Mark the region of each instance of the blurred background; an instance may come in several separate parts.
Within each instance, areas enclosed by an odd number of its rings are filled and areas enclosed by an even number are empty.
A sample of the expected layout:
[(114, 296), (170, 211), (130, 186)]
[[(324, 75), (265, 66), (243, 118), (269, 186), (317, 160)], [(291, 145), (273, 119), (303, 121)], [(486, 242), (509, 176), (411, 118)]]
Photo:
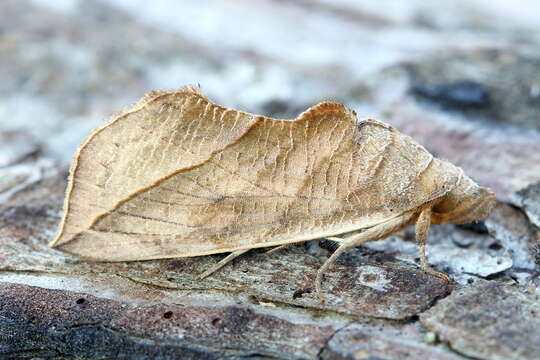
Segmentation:
[(2, 0), (0, 7), (0, 166), (5, 166), (39, 150), (41, 155), (66, 168), (78, 144), (97, 125), (154, 89), (174, 89), (186, 85), (198, 85), (213, 101), (227, 106), (270, 116), (293, 118), (308, 107), (325, 100), (341, 101), (364, 117), (376, 117), (412, 136), (434, 153), (461, 166), (482, 184), (493, 187), (502, 201), (523, 207), (538, 224), (538, 205), (535, 201), (526, 207), (522, 191), (540, 181), (540, 4), (536, 1), (512, 1), (463, 0), (448, 2), (418, 1), (300, 0), (217, 1), (119, 0), (101, 1), (63, 0)]

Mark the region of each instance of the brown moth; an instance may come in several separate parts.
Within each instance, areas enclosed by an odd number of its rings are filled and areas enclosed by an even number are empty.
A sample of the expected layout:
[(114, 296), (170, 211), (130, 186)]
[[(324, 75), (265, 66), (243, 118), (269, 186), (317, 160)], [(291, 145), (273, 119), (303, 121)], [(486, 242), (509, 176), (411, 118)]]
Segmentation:
[(188, 87), (176, 91), (151, 92), (130, 109), (118, 115), (91, 133), (76, 153), (72, 164), (64, 207), (65, 212), (56, 237), (49, 246), (79, 257), (99, 261), (128, 261), (199, 256), (227, 252), (232, 253), (199, 277), (207, 276), (237, 256), (253, 248), (285, 245), (325, 237), (339, 242), (340, 246), (318, 271), (315, 285), (319, 294), (322, 275), (341, 253), (360, 244), (384, 238), (415, 223), (422, 270), (448, 280), (448, 276), (430, 269), (426, 261), (425, 246), (430, 224), (470, 222), (485, 217), (495, 204), (495, 195), (466, 176), (461, 169), (448, 162), (433, 157), (425, 148), (387, 124), (373, 119), (358, 120), (355, 112), (338, 103), (324, 102), (309, 109), (293, 120), (275, 119), (234, 110), (214, 104), (196, 89)]

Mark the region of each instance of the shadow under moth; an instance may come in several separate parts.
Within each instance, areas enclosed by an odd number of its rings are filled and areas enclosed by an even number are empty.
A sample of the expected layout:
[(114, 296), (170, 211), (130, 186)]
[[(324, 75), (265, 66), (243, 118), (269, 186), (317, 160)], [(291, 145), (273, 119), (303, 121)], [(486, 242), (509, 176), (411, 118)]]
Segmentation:
[(430, 224), (471, 222), (487, 216), (495, 203), (495, 195), (488, 189), (478, 185), (453, 164), (436, 158), (423, 147), (391, 126), (373, 119), (359, 119), (354, 111), (334, 102), (324, 102), (310, 108), (293, 120), (276, 119), (234, 110), (214, 104), (197, 89), (187, 86), (178, 91), (152, 91), (131, 108), (117, 115), (91, 133), (78, 149), (72, 162), (61, 224), (51, 247), (82, 258), (98, 261), (129, 261), (199, 256), (218, 253), (231, 253), (226, 258), (201, 274), (200, 278), (207, 276), (250, 248), (275, 247), (326, 237), (339, 243), (339, 247), (319, 269), (315, 283), (320, 295), (322, 275), (344, 251), (366, 242), (382, 239), (414, 223), (423, 271), (449, 281), (448, 275), (431, 270), (426, 261), (425, 248)]

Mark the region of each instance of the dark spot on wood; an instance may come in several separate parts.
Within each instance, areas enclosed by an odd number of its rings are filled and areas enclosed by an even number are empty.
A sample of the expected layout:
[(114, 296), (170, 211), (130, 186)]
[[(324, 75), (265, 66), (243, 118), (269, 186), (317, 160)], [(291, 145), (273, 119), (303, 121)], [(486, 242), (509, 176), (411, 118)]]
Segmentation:
[(480, 234), (488, 234), (488, 230), (484, 222), (482, 221), (476, 221), (478, 222), (474, 222), (462, 224), (457, 225), (457, 227), (461, 228)]
[(312, 293), (313, 289), (311, 288), (307, 288), (303, 289), (298, 289), (294, 292), (292, 297), (293, 299), (297, 299), (303, 297), (304, 294), (308, 293)]
[(163, 314), (163, 318), (168, 319), (172, 318), (173, 314), (173, 312), (172, 311), (168, 311)]
[(468, 80), (460, 80), (455, 82), (445, 83), (429, 84), (418, 81), (412, 83), (410, 90), (414, 95), (440, 104), (449, 107), (458, 109), (487, 107), (490, 104), (488, 90), (484, 85), (474, 81)]

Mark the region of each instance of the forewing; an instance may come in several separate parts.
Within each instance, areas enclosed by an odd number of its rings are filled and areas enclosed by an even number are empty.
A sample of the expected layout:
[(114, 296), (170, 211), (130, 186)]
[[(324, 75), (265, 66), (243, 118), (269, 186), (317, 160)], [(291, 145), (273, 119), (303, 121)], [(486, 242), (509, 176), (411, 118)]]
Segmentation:
[[(280, 120), (258, 117), (255, 124), (235, 143), (214, 154), (202, 164), (168, 175), (149, 188), (131, 195), (123, 201), (112, 211), (99, 216), (87, 230), (79, 232), (63, 249), (82, 256), (105, 260), (135, 260), (157, 258), (191, 256), (262, 246), (275, 245), (339, 234), (371, 226), (419, 206), (438, 191), (439, 183), (424, 181), (425, 186), (414, 183), (436, 170), (430, 154), (391, 127), (375, 121), (358, 125), (355, 115), (341, 105), (333, 103), (323, 103), (311, 109), (294, 121)], [(410, 152), (419, 159), (412, 166), (405, 159)], [(415, 191), (422, 187), (422, 195), (410, 195), (411, 187)], [(407, 151), (395, 150), (395, 146), (405, 146)], [(392, 189), (397, 178), (403, 183)], [(401, 201), (396, 197), (404, 197), (409, 202)]]
[(214, 153), (233, 143), (244, 134), (255, 121), (252, 115), (231, 110), (215, 105), (193, 88), (184, 88), (178, 91), (151, 93), (129, 110), (119, 115), (92, 133), (81, 146), (73, 160), (64, 209), (64, 216), (56, 238), (50, 245), (54, 247), (70, 241), (79, 233), (89, 229), (98, 216), (113, 211), (120, 202), (137, 192), (155, 185), (156, 181), (178, 171), (196, 166), (204, 162)]

